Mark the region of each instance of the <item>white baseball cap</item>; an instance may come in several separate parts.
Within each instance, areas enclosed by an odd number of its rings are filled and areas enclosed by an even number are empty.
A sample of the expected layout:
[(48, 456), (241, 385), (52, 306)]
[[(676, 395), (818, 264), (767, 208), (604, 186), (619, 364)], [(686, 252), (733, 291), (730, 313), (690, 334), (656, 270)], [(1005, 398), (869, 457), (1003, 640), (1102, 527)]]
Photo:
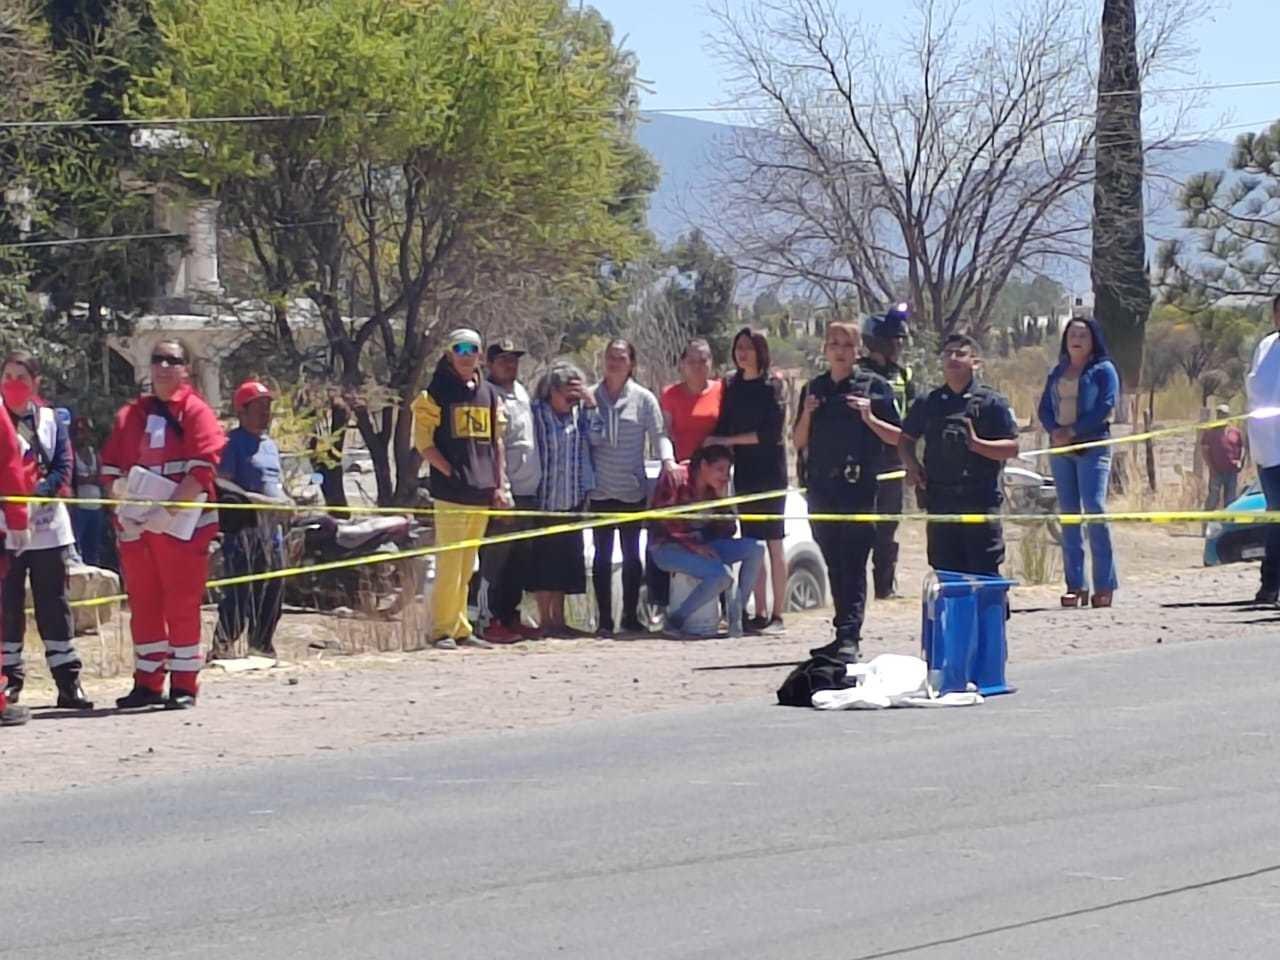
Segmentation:
[(475, 330), (468, 328), (457, 328), (450, 332), (446, 339), (447, 346), (451, 347), (457, 344), (472, 344), (479, 352), (483, 347), (483, 341), (481, 335)]

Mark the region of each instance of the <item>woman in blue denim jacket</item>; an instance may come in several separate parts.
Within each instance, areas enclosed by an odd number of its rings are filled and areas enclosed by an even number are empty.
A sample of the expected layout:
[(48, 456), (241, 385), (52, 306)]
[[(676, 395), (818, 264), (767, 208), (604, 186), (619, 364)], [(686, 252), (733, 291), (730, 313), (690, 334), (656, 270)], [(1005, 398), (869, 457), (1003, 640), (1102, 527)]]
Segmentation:
[[(1038, 411), (1040, 421), (1049, 433), (1053, 448), (1108, 438), (1111, 417), (1120, 393), (1119, 375), (1109, 356), (1100, 328), (1095, 320), (1078, 318), (1070, 320), (1063, 332), (1059, 362), (1049, 373)], [(1051, 455), (1051, 466), (1061, 511), (1066, 514), (1104, 514), (1112, 457), (1110, 447), (1098, 447), (1069, 453)], [(1104, 523), (1087, 523), (1093, 582), (1092, 606), (1111, 607), (1117, 579), (1109, 527)], [(1082, 524), (1063, 524), (1062, 544), (1067, 591), (1060, 600), (1064, 607), (1085, 607), (1091, 602), (1085, 572)]]

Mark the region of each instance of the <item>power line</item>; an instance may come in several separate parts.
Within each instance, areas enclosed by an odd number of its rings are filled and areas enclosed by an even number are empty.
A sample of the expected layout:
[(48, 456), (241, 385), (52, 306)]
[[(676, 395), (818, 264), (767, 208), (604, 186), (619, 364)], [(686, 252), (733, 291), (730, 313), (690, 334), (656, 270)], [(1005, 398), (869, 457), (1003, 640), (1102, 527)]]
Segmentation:
[[(1153, 96), (1183, 93), (1280, 86), (1280, 79), (1206, 84), (1178, 87), (1147, 89), (1131, 89), (1101, 92), (1097, 96), (1104, 97)], [(772, 110), (773, 106), (703, 106), (641, 109), (640, 114), (687, 114), (746, 113)], [(813, 105), (819, 108), (840, 110), (853, 108), (858, 109), (868, 109), (897, 106), (894, 102), (871, 103), (842, 103), (821, 104)], [(991, 99), (970, 99), (939, 101), (939, 105), (952, 106), (970, 106), (988, 103)], [(908, 105), (908, 101), (904, 100), (899, 104), (903, 109)]]
[(0, 249), (36, 248), (130, 241), (170, 239), (183, 238), (188, 235), (182, 233), (151, 233), (147, 234), (126, 234), (91, 237), (9, 243), (0, 243)]

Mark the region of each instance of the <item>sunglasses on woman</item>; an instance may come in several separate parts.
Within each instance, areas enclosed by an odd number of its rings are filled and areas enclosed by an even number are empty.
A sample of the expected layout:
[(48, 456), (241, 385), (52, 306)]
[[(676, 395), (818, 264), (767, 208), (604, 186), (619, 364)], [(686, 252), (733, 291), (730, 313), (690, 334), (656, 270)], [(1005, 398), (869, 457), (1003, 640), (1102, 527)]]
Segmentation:
[(151, 364), (167, 368), (173, 368), (185, 366), (186, 364), (185, 358), (171, 355), (153, 354), (150, 359)]
[(479, 354), (479, 347), (471, 343), (456, 343), (451, 346), (452, 353), (457, 356), (474, 356)]

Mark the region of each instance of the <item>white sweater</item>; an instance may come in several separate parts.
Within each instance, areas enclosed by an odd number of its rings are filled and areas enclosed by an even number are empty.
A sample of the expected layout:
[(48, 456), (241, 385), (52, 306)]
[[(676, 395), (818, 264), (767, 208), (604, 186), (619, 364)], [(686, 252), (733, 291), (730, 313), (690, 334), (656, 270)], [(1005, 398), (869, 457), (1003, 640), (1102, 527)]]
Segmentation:
[[(1280, 372), (1280, 333), (1272, 333), (1264, 338), (1255, 350), (1251, 367), (1246, 380), (1246, 388), (1249, 411), (1274, 410), (1280, 414)], [(1252, 455), (1259, 467), (1271, 467), (1280, 465), (1280, 415), (1248, 420), (1248, 431)]]

